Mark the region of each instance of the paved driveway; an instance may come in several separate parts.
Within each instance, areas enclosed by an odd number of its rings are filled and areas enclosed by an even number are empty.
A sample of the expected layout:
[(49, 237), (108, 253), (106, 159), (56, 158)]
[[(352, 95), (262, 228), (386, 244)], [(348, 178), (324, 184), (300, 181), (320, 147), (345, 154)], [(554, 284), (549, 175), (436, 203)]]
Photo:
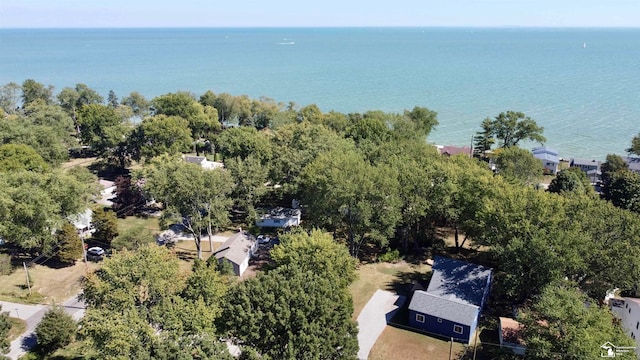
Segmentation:
[(358, 355), (358, 359), (367, 360), (370, 351), (387, 324), (387, 320), (391, 318), (397, 309), (401, 307), (405, 300), (405, 297), (397, 295), (389, 291), (377, 290), (362, 310), (357, 319), (359, 329), (358, 336), (359, 350)]

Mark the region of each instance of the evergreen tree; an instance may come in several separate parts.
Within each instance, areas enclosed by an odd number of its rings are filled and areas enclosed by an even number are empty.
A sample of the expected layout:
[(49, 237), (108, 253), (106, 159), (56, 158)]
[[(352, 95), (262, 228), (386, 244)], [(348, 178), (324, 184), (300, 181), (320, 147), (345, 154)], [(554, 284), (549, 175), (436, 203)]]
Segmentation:
[(60, 262), (66, 264), (72, 264), (82, 256), (83, 249), (82, 246), (82, 242), (75, 227), (67, 221), (58, 232), (57, 239), (59, 246), (57, 257)]
[(118, 236), (118, 229), (117, 220), (115, 212), (109, 210), (105, 210), (100, 208), (94, 211), (92, 223), (95, 229), (93, 236), (93, 240), (97, 241), (103, 245), (110, 246), (112, 240)]
[(0, 358), (2, 358), (1, 355), (6, 353), (10, 350), (10, 345), (8, 339), (8, 335), (10, 330), (12, 326), (10, 321), (8, 312), (2, 312), (2, 307), (0, 304)]

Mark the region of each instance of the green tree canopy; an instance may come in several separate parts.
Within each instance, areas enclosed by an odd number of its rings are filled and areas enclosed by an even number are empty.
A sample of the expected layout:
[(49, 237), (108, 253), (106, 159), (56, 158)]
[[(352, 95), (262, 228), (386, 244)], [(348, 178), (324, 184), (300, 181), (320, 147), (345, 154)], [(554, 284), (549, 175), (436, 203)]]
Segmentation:
[(595, 192), (585, 172), (583, 172), (580, 168), (572, 167), (571, 168), (560, 171), (551, 182), (548, 189), (549, 192), (564, 194), (577, 194), (594, 195)]
[(165, 153), (172, 155), (180, 154), (189, 150), (193, 142), (187, 120), (177, 116), (158, 115), (145, 118), (141, 124), (135, 130), (130, 139), (134, 160), (146, 159), (150, 159)]
[[(561, 283), (547, 286), (531, 308), (520, 316), (520, 321), (524, 324), (523, 337), (527, 347), (527, 358), (536, 359), (548, 359), (573, 358), (600, 359), (600, 346), (607, 341), (620, 347), (629, 346), (635, 346), (633, 340), (625, 334), (620, 326), (615, 324), (611, 312), (589, 299), (569, 283)], [(633, 359), (634, 355), (630, 353), (628, 359)]]
[(0, 146), (0, 171), (7, 172), (25, 170), (38, 172), (42, 172), (48, 170), (49, 166), (44, 160), (33, 148), (28, 145), (22, 144), (5, 144)]
[(231, 337), (239, 340), (243, 345), (252, 347), (266, 357), (276, 359), (324, 359), (329, 358), (354, 359), (358, 349), (357, 330), (355, 322), (351, 319), (353, 307), (350, 295), (342, 286), (313, 271), (306, 271), (294, 265), (285, 265), (253, 279), (247, 280), (232, 288), (227, 297), (223, 314), (220, 318), (222, 326)]
[(22, 91), (22, 101), (23, 107), (35, 101), (40, 100), (49, 105), (52, 101), (53, 91), (53, 85), (46, 86), (32, 79), (28, 79), (23, 82), (21, 87)]
[(631, 145), (627, 150), (630, 154), (634, 154), (640, 156), (640, 133), (633, 137)]
[(542, 177), (543, 171), (543, 167), (541, 161), (535, 157), (533, 155), (530, 151), (513, 146), (502, 149), (497, 153), (495, 162), (498, 173), (506, 179), (515, 181), (524, 184), (529, 185), (533, 184)]
[(111, 210), (105, 210), (104, 208), (100, 207), (93, 212), (92, 224), (95, 229), (95, 231), (92, 236), (93, 240), (98, 242), (104, 246), (110, 246), (112, 241), (119, 235), (117, 219), (115, 212)]
[(58, 261), (64, 264), (74, 264), (76, 260), (82, 257), (83, 253), (83, 245), (76, 228), (71, 224), (67, 222), (62, 227), (57, 233), (57, 242), (59, 246), (57, 254)]
[(123, 146), (130, 131), (130, 130), (125, 124), (122, 117), (114, 109), (104, 105), (92, 104), (81, 107), (78, 111), (78, 121), (80, 128), (80, 136), (83, 143), (91, 147), (98, 156), (108, 160), (117, 160), (121, 165), (125, 162), (121, 155), (118, 155), (118, 147)]
[(9, 312), (2, 312), (2, 307), (0, 304), (0, 355), (4, 354), (9, 352), (10, 348), (10, 344), (8, 338), (9, 332), (12, 326), (12, 324), (9, 318)]
[(67, 345), (74, 339), (78, 329), (78, 325), (75, 320), (60, 307), (56, 306), (45, 313), (42, 319), (36, 328), (35, 332), (37, 339), (36, 352), (43, 354), (49, 354), (54, 352), (54, 351)]
[(517, 146), (520, 141), (527, 140), (543, 143), (547, 140), (542, 134), (544, 130), (535, 121), (521, 112), (508, 111), (501, 113), (493, 119), (485, 119), (482, 124), (482, 131), (477, 134), (476, 139), (476, 143), (482, 151), (489, 150), (494, 138), (500, 141), (500, 145), (504, 148)]
[(192, 136), (197, 139), (208, 135), (221, 129), (221, 127), (216, 109), (209, 106), (204, 106), (196, 101), (194, 95), (186, 92), (164, 94), (151, 100), (154, 114), (156, 115), (179, 116), (187, 121), (192, 132)]

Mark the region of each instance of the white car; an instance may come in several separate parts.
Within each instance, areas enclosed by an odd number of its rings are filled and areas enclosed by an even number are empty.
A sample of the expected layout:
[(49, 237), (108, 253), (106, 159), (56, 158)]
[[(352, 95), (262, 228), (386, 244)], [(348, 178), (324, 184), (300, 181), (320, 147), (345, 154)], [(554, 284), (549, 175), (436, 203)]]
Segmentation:
[(102, 259), (105, 254), (105, 250), (100, 247), (92, 247), (88, 249), (87, 250), (87, 259), (95, 261), (102, 260)]
[(271, 240), (269, 236), (267, 235), (259, 235), (257, 238), (259, 244), (266, 244), (270, 242)]

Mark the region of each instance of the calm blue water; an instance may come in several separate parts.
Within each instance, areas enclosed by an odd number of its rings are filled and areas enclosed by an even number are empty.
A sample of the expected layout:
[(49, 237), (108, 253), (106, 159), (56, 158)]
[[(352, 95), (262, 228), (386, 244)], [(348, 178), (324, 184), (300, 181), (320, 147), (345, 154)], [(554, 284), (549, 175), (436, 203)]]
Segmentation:
[(106, 96), (113, 89), (120, 98), (135, 90), (149, 98), (184, 89), (199, 95), (209, 90), (253, 97), (268, 96), (280, 102), (295, 101), (299, 106), (315, 103), (324, 111), (356, 112), (376, 109), (397, 112), (419, 105), (438, 111), (440, 124), (430, 137), (430, 141), (441, 144), (467, 145), (484, 118), (509, 110), (523, 111), (544, 127), (548, 145), (560, 151), (561, 156), (603, 159), (607, 153), (622, 153), (640, 129), (640, 29), (464, 29), (404, 28), (326, 29), (153, 29), (85, 30), (0, 30), (0, 84), (31, 78), (59, 89), (82, 82)]

